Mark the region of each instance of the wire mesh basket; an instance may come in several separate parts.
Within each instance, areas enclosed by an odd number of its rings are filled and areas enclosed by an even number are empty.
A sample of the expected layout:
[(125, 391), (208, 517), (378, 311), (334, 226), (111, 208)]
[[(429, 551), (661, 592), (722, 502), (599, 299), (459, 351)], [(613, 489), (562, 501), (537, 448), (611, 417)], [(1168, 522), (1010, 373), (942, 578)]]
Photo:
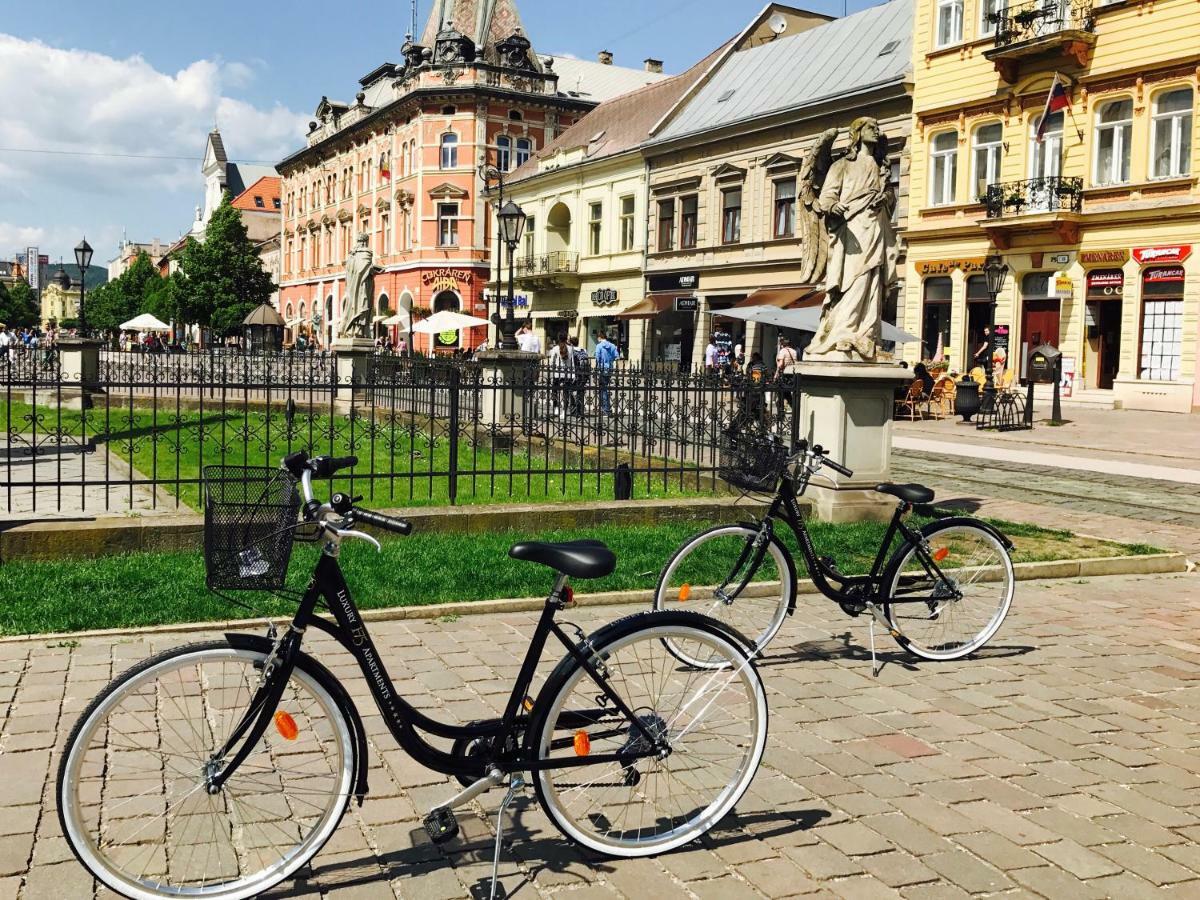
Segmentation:
[(204, 468), (204, 550), (207, 587), (216, 590), (280, 590), (285, 586), (300, 501), (295, 480), (284, 470), (266, 467), (217, 465)]
[(788, 448), (773, 436), (753, 431), (729, 431), (722, 435), (717, 475), (732, 486), (748, 491), (769, 493), (774, 491), (786, 467), (788, 456)]

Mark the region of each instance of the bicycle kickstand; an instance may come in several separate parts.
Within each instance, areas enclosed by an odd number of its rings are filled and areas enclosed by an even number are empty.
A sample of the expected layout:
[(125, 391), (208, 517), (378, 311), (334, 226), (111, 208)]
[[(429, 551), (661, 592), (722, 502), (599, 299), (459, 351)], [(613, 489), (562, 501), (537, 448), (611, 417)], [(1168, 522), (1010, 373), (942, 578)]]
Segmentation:
[(512, 773), (510, 781), (510, 785), (497, 813), (496, 824), (496, 832), (489, 900), (502, 900), (506, 895), (498, 880), (498, 873), (502, 844), (504, 821), (504, 817), (509, 806), (518, 793), (526, 787), (525, 781), (520, 773)]

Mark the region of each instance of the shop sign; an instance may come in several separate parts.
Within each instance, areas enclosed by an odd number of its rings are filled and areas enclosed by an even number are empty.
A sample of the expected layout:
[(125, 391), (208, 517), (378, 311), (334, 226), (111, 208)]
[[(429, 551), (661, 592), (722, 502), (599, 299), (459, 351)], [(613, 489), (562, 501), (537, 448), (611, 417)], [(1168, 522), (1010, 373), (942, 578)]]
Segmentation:
[(941, 260), (918, 261), (914, 265), (919, 276), (936, 275), (949, 275), (957, 268), (967, 274), (980, 272), (984, 270), (986, 257), (965, 257)]
[(677, 297), (674, 302), (674, 308), (676, 312), (697, 312), (699, 309), (699, 299), (695, 297)]
[(1087, 274), (1087, 293), (1090, 298), (1121, 297), (1123, 293), (1124, 279), (1124, 273), (1120, 270), (1098, 270)]
[(1185, 269), (1181, 266), (1167, 266), (1154, 269), (1147, 270), (1144, 275), (1144, 282), (1149, 283), (1178, 282), (1185, 282)]
[(998, 357), (1007, 358), (1010, 344), (1010, 329), (1008, 325), (998, 324), (994, 327), (993, 334), (993, 359)]
[(618, 301), (618, 290), (609, 288), (602, 288), (591, 292), (591, 301), (593, 305), (600, 306), (608, 306), (615, 305)]
[(574, 309), (569, 309), (565, 310), (559, 310), (557, 313), (557, 317), (561, 319), (571, 320), (572, 321), (578, 318), (578, 311)]
[(468, 286), (472, 283), (473, 274), (470, 270), (447, 268), (438, 268), (422, 272), (422, 283), (434, 291), (457, 291), (460, 283)]
[(1085, 265), (1124, 265), (1130, 257), (1129, 251), (1125, 249), (1110, 249), (1108, 250), (1091, 250), (1079, 252), (1079, 261)]
[(1061, 299), (1070, 299), (1073, 295), (1073, 282), (1069, 275), (1063, 272), (1056, 272), (1054, 277), (1055, 287), (1055, 296)]
[(1170, 262), (1181, 263), (1190, 257), (1192, 248), (1190, 244), (1164, 246), (1143, 248), (1136, 248), (1132, 251), (1134, 259), (1141, 264)]
[(1049, 260), (1050, 264), (1060, 266), (1068, 266), (1071, 262), (1071, 253), (1066, 252), (1064, 253), (1057, 253), (1049, 255)]
[(649, 288), (650, 292), (695, 290), (699, 285), (699, 272), (683, 272), (648, 276)]
[[(512, 306), (516, 309), (528, 309), (531, 305), (528, 295), (514, 295)], [(499, 305), (503, 308), (507, 308), (509, 304), (506, 296), (502, 295), (499, 299)]]
[(1076, 358), (1073, 356), (1064, 356), (1062, 358), (1061, 381), (1060, 386), (1062, 398), (1068, 398), (1072, 397), (1076, 375)]

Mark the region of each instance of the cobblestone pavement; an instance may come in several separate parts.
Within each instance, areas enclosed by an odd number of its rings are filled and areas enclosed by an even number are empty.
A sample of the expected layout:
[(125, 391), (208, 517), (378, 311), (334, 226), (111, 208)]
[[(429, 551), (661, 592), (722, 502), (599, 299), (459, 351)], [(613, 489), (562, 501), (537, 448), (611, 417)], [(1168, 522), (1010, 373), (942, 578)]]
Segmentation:
[[(583, 855), (560, 837), (530, 797), (518, 803), (502, 870), (507, 891), (519, 897), (737, 898), (793, 896), (948, 898), (997, 895), (1057, 897), (1200, 897), (1200, 577), (1181, 575), (1022, 583), (1007, 625), (979, 658), (951, 664), (912, 664), (889, 647), (880, 678), (869, 675), (866, 621), (843, 618), (834, 605), (810, 598), (786, 625), (762, 669), (772, 702), (771, 736), (763, 768), (736, 812), (699, 844), (656, 859), (613, 862)], [(111, 675), (153, 651), (185, 642), (180, 634), (47, 642), (44, 638), (0, 645), (0, 899), (87, 898), (95, 888), (59, 835), (52, 781), (59, 748), (79, 711)], [(309, 646), (351, 684), (371, 737), (371, 796), (361, 809), (354, 806), (309, 873), (271, 894), (276, 897), (381, 898), (460, 898), (488, 872), (496, 791), (462, 819), (465, 839), (437, 849), (423, 836), (417, 813), (450, 796), (447, 781), (416, 766), (390, 741), (348, 657), (334, 654), (327, 639), (315, 639)], [(402, 691), (447, 718), (470, 719), (497, 710), (533, 624), (530, 613), (380, 624), (373, 627)], [(570, 615), (587, 629), (625, 612), (611, 606)]]

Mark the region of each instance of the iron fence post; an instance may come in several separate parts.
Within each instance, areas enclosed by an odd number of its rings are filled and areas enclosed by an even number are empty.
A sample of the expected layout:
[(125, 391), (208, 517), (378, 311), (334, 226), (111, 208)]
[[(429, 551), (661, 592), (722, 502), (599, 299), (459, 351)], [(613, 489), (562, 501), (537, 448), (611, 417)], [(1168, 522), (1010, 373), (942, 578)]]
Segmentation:
[(460, 402), (459, 392), (461, 379), (460, 369), (456, 364), (449, 368), (449, 432), (448, 497), (451, 505), (456, 505), (457, 492)]

